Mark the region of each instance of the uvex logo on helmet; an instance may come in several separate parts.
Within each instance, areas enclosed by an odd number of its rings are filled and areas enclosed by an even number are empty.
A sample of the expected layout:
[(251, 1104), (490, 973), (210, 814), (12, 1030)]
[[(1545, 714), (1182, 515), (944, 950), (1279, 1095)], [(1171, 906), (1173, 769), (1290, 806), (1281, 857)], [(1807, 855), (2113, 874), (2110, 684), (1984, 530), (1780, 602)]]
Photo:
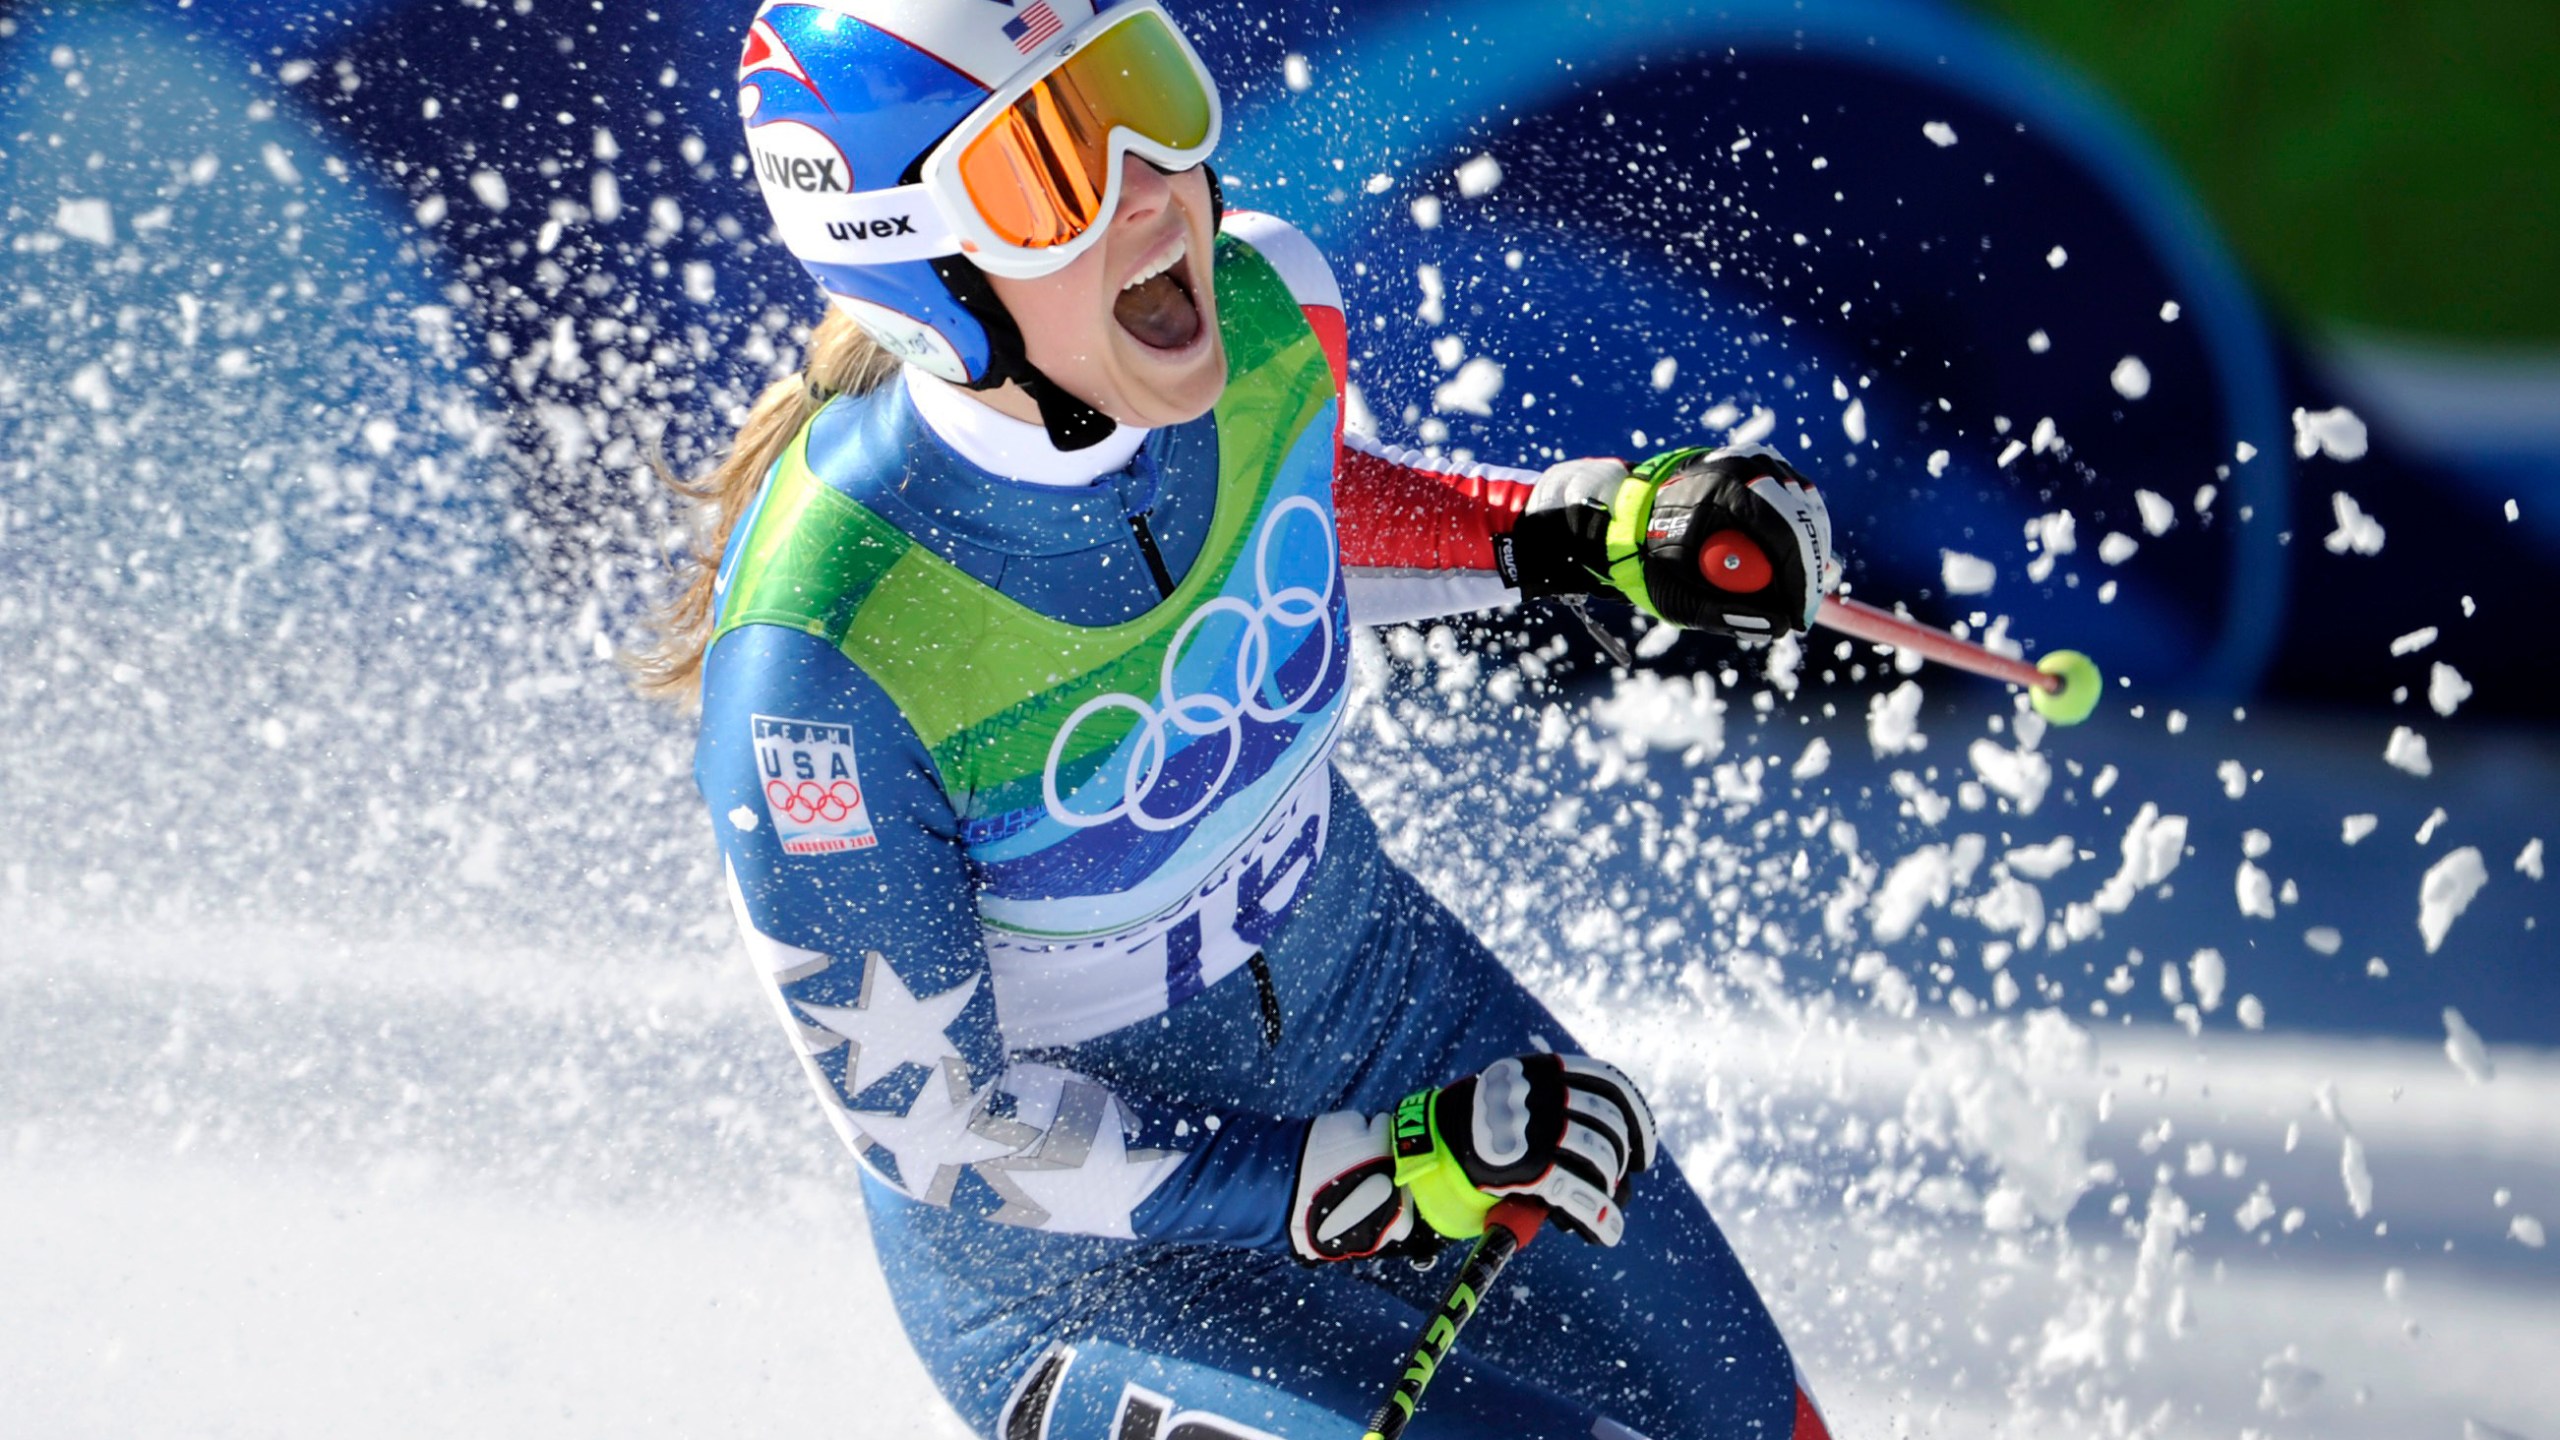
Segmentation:
[(762, 147), (751, 145), (758, 172), (767, 184), (813, 194), (844, 194), (851, 189), (840, 158), (784, 155)]
[(797, 121), (777, 120), (751, 127), (747, 136), (757, 176), (768, 193), (784, 192), (805, 196), (850, 195), (854, 189), (853, 169), (845, 156), (821, 130)]

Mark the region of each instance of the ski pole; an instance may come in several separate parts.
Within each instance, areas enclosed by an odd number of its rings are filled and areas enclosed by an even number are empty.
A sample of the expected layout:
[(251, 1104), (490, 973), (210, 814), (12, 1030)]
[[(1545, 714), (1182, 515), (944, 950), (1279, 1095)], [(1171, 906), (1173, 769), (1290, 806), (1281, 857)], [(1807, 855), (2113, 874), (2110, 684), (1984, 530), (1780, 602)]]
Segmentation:
[(1513, 1197), (1496, 1204), (1486, 1218), (1486, 1231), (1474, 1246), (1431, 1322), (1426, 1326), (1392, 1392), (1371, 1417), (1363, 1440), (1396, 1440), (1410, 1422), (1426, 1388), (1457, 1337), (1514, 1255), (1532, 1240), (1544, 1218), (1544, 1205), (1534, 1200)]
[[(1816, 623), (1852, 637), (1908, 650), (1936, 663), (2025, 687), (2032, 707), (2049, 722), (2062, 725), (2078, 724), (2091, 714), (2103, 692), (2103, 677), (2090, 658), (2074, 650), (2054, 650), (2035, 663), (1995, 654), (1986, 647), (1881, 608), (1841, 596), (1825, 596), (1815, 616)], [(1710, 536), (1698, 555), (1700, 572), (1712, 586), (1733, 593), (1753, 593), (1771, 583), (1772, 568), (1758, 544), (1739, 530), (1727, 529)]]
[(1996, 654), (1985, 647), (1873, 605), (1840, 596), (1826, 596), (1817, 612), (1816, 623), (1856, 638), (1908, 650), (1936, 663), (2025, 687), (2032, 707), (2048, 720), (2061, 725), (2077, 724), (2093, 712), (2103, 689), (2103, 677), (2092, 661), (2076, 650), (2054, 650), (2035, 663)]

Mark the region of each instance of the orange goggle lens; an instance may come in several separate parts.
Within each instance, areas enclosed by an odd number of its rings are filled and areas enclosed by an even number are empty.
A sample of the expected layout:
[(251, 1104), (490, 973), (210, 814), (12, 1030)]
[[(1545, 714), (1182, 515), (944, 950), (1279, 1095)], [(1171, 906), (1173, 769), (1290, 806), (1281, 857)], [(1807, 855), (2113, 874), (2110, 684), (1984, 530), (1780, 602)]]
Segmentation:
[(1153, 13), (1143, 12), (1099, 34), (997, 117), (960, 151), (955, 175), (976, 211), (1003, 242), (1024, 249), (1043, 249), (1070, 242), (1098, 222), (1114, 166), (1109, 139), (1117, 128), (1171, 150), (1190, 150), (1207, 142), (1213, 111), (1205, 80), (1170, 27)]

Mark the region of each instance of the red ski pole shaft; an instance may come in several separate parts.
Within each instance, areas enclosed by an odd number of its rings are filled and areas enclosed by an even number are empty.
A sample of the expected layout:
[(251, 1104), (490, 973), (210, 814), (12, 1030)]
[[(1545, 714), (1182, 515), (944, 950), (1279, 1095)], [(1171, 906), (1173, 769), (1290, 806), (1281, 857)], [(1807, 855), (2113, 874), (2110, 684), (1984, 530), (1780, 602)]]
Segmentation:
[(2054, 695), (2064, 689), (2064, 677), (2043, 671), (2029, 662), (1995, 654), (1985, 647), (1873, 605), (1834, 595), (1823, 599), (1815, 623), (1859, 639), (1909, 650), (1933, 662)]
[(1424, 1391), (1459, 1334), (1514, 1255), (1531, 1241), (1542, 1223), (1546, 1208), (1535, 1200), (1515, 1198), (1499, 1202), (1487, 1216), (1487, 1228), (1470, 1253), (1450, 1291), (1416, 1343), (1393, 1390), (1371, 1418), (1363, 1440), (1396, 1440), (1412, 1419)]

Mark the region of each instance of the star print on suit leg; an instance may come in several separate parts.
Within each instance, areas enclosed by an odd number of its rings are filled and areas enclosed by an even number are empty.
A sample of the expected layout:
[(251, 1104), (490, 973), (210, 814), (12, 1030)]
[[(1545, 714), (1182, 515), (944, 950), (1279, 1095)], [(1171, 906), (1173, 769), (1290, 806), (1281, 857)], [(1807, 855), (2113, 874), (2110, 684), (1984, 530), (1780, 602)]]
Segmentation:
[(908, 1197), (937, 1206), (949, 1206), (960, 1171), (973, 1163), (1009, 1154), (1034, 1141), (1038, 1132), (1019, 1123), (981, 1114), (987, 1090), (971, 1091), (965, 1066), (956, 1057), (943, 1060), (901, 1114), (852, 1109), (845, 1113), (872, 1146), (888, 1153), (895, 1163), (896, 1176), (880, 1175)]
[(952, 1044), (946, 1031), (973, 997), (979, 983), (978, 977), (920, 1001), (880, 952), (866, 952), (861, 996), (853, 1008), (801, 1003), (796, 1007), (818, 1026), (853, 1047), (846, 1066), (844, 1093), (850, 1102), (905, 1063), (933, 1067), (947, 1060), (961, 1062), (966, 1078), (966, 1060)]
[(977, 1165), (977, 1171), (1007, 1202), (992, 1220), (1055, 1232), (1134, 1238), (1132, 1212), (1179, 1162), (1182, 1155), (1171, 1151), (1129, 1149), (1120, 1102), (1102, 1086), (1068, 1077), (1060, 1093), (1055, 1116), (1037, 1148), (1009, 1159)]

